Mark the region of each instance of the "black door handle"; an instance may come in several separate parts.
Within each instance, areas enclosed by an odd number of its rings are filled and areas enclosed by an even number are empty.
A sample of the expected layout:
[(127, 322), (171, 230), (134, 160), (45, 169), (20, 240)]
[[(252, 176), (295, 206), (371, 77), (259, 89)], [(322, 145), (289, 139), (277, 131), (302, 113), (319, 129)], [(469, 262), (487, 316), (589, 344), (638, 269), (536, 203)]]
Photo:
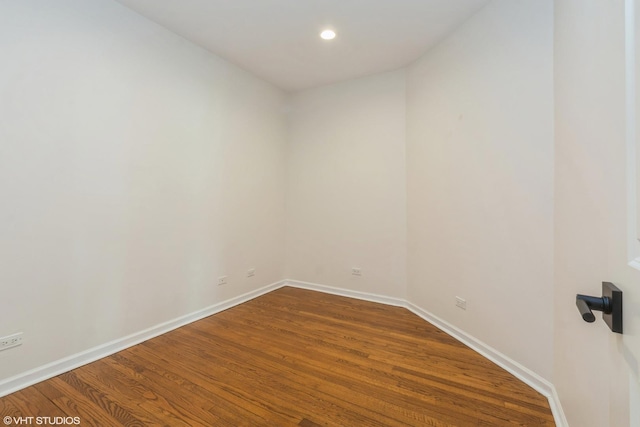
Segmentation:
[(583, 295), (577, 295), (576, 300), (576, 305), (578, 308), (584, 321), (591, 323), (595, 321), (595, 316), (587, 304), (584, 300), (580, 298)]
[(612, 331), (618, 333), (622, 333), (622, 291), (610, 282), (602, 282), (602, 297), (596, 297), (578, 294), (576, 296), (576, 305), (584, 321), (591, 323), (595, 321), (595, 316), (592, 311), (601, 311), (603, 314), (603, 318)]
[(582, 316), (584, 321), (591, 323), (595, 321), (595, 316), (592, 312), (592, 310), (601, 311), (608, 314), (611, 313), (611, 306), (610, 301), (608, 297), (604, 297), (600, 298), (578, 294), (576, 296), (576, 305)]

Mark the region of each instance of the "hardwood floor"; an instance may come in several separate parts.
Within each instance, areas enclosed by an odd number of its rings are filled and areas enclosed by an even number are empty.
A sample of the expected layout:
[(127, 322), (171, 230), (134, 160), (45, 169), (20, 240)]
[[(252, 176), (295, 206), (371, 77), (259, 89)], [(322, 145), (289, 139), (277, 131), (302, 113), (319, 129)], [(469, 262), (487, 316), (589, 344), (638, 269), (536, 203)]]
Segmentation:
[(0, 399), (0, 417), (79, 417), (82, 426), (303, 426), (479, 426), (554, 425), (547, 399), (494, 364), (405, 309), (294, 288), (285, 287), (233, 308)]

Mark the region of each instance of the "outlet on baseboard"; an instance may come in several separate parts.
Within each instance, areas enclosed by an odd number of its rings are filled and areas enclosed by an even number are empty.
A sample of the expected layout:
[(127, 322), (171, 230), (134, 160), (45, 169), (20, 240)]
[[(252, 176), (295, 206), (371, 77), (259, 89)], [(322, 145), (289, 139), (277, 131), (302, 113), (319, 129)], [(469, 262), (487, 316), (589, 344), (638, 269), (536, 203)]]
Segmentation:
[(361, 268), (357, 267), (352, 267), (352, 275), (360, 276), (362, 275), (362, 271)]
[(18, 346), (22, 344), (23, 337), (23, 333), (22, 332), (0, 338), (0, 351), (4, 350)]
[(461, 310), (466, 310), (466, 300), (457, 296), (455, 298), (455, 302), (457, 307), (463, 309)]
[(255, 276), (255, 268), (250, 268), (247, 272), (247, 277), (251, 277)]
[(228, 277), (226, 276), (220, 276), (218, 279), (218, 283), (217, 281), (218, 286), (225, 285), (228, 283)]

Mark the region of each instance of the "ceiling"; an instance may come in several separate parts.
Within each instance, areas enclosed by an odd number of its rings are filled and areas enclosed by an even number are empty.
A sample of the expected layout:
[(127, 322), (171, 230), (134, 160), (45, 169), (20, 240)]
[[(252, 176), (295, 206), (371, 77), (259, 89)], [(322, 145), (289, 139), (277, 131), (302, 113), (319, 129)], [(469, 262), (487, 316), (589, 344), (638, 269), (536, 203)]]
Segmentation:
[[(117, 0), (122, 4), (202, 47), (287, 91), (295, 91), (371, 74), (400, 68), (414, 61), (455, 28), (486, 4), (490, 0), (178, 0)], [(338, 35), (333, 41), (322, 40), (318, 35), (325, 28), (332, 28)]]

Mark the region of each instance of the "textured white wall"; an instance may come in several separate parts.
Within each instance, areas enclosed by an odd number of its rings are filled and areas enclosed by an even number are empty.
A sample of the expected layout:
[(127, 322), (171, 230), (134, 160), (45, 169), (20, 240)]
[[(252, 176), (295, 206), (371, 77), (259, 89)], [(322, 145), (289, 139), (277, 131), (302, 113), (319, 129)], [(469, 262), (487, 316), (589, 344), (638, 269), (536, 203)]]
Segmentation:
[[(287, 223), (287, 278), (396, 297), (404, 297), (406, 284), (406, 191), (405, 144), (405, 74), (403, 70), (371, 76), (294, 94), (290, 100), (288, 162)], [(362, 276), (353, 276), (350, 269), (355, 266), (362, 269)]]
[[(283, 93), (118, 4), (108, 0), (33, 0), (0, 2), (0, 196), (0, 337), (20, 331), (26, 333), (24, 346), (0, 353), (0, 379), (7, 377), (143, 329), (284, 278), (284, 196), (286, 128)], [(218, 288), (216, 277), (227, 274), (230, 284)], [(256, 267), (256, 277), (246, 279), (246, 269)]]
[[(551, 0), (495, 0), (407, 70), (408, 299), (479, 339), (548, 379), (552, 379), (553, 327), (553, 5)], [(467, 299), (467, 311), (455, 308), (455, 295)]]

